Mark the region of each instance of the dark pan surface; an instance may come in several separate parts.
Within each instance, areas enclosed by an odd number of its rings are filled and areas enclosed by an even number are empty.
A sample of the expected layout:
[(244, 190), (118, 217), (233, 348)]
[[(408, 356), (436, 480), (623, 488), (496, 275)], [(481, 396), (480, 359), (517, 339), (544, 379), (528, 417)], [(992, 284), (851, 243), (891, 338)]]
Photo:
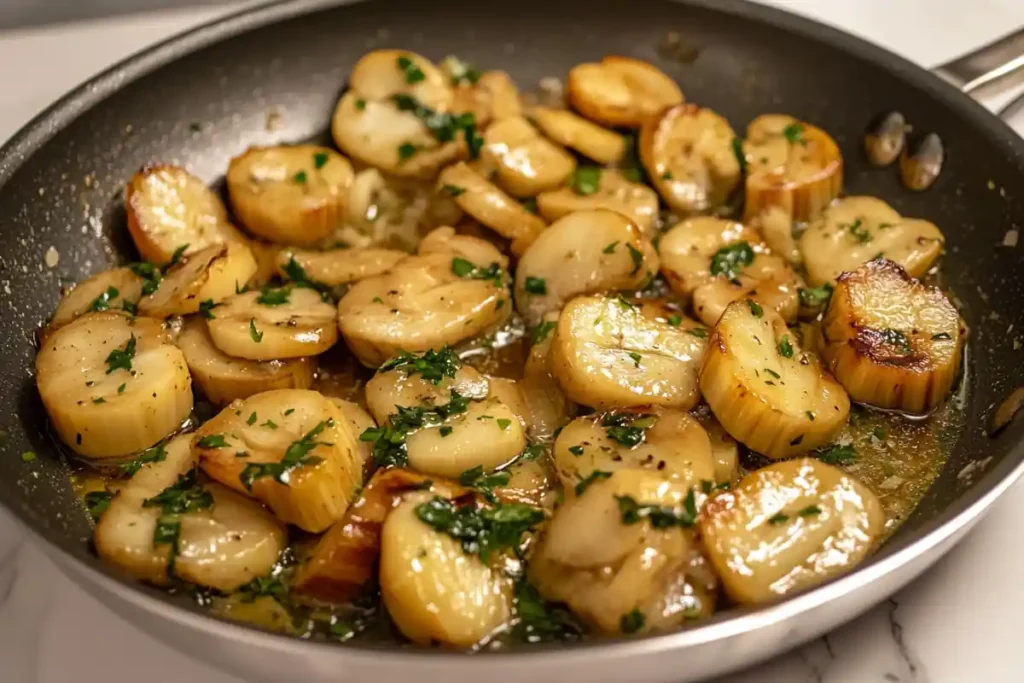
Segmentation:
[[(134, 256), (119, 195), (124, 183), (139, 166), (156, 161), (181, 163), (208, 181), (218, 182), (230, 158), (250, 145), (297, 141), (323, 135), (350, 68), (360, 55), (374, 47), (405, 47), (437, 60), (452, 52), (484, 67), (504, 68), (526, 89), (543, 76), (563, 76), (571, 65), (612, 53), (651, 60), (679, 81), (688, 99), (719, 111), (739, 133), (754, 116), (769, 111), (787, 112), (825, 128), (837, 139), (847, 164), (846, 193), (879, 195), (902, 213), (935, 221), (946, 234), (945, 283), (957, 296), (971, 331), (968, 425), (949, 464), (915, 515), (872, 562), (906, 547), (975, 502), (1024, 458), (1024, 424), (1019, 421), (993, 440), (984, 434), (989, 412), (1015, 388), (1024, 384), (1024, 351), (1014, 349), (1014, 339), (1024, 339), (1024, 271), (1020, 248), (1000, 247), (1005, 231), (1024, 225), (1024, 144), (1010, 129), (955, 90), (902, 59), (856, 39), (781, 12), (732, 0), (595, 2), (576, 0), (487, 3), (463, 1), (381, 0), (334, 8), (316, 1), (274, 6), (215, 24), (121, 65), (80, 89), (32, 123), (0, 152), (0, 320), (0, 403), (8, 408), (0, 418), (0, 502), (59, 550), (112, 576), (87, 550), (90, 527), (68, 484), (65, 467), (45, 429), (45, 415), (32, 381), (35, 330), (55, 309), (62, 287)], [(900, 109), (918, 130), (937, 132), (947, 143), (946, 169), (932, 190), (916, 195), (901, 189), (895, 171), (869, 168), (860, 147), (863, 126), (876, 112), (888, 109)], [(656, 47), (670, 30), (700, 50), (695, 62), (684, 64), (661, 60)], [(44, 255), (53, 246), (60, 260), (48, 267)], [(31, 449), (40, 457), (24, 463), (21, 454)], [(148, 591), (159, 600), (174, 599), (156, 591)], [(972, 477), (961, 474), (973, 462)]]

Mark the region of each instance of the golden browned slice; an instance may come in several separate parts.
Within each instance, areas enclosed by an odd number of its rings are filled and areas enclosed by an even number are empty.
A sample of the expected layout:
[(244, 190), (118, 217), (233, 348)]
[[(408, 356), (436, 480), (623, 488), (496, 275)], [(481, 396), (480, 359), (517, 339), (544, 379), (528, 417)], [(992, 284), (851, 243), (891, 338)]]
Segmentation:
[(173, 577), (222, 591), (231, 591), (271, 571), (288, 541), (284, 525), (259, 504), (215, 483), (195, 483), (188, 490), (198, 491), (197, 497), (209, 496), (202, 508), (177, 514), (173, 521), (179, 528), (175, 547), (170, 543), (154, 542), (162, 515), (161, 507), (150, 502), (171, 487), (183, 488), (182, 479), (197, 466), (197, 458), (191, 447), (192, 434), (183, 434), (147, 452), (148, 459), (119, 491), (97, 523), (94, 538), (97, 555), (136, 578), (164, 586)]
[(285, 249), (280, 252), (277, 261), (277, 269), (282, 276), (290, 278), (296, 272), (293, 263), (298, 264), (309, 279), (331, 287), (335, 287), (385, 273), (409, 254), (405, 252), (393, 249), (366, 247), (349, 249), (334, 249), (323, 251), (318, 251), (295, 249)]
[(252, 252), (245, 243), (229, 242), (224, 244), (213, 245), (185, 256), (175, 265), (166, 271), (156, 290), (141, 300), (138, 305), (139, 312), (143, 315), (159, 318), (196, 313), (204, 306), (208, 307), (221, 302), (239, 292), (258, 269)]
[(226, 209), (217, 195), (200, 180), (181, 167), (168, 165), (146, 166), (132, 177), (126, 187), (124, 200), (129, 231), (134, 242), (143, 259), (161, 265), (170, 262), (176, 253), (190, 254), (212, 245), (232, 241), (245, 242), (245, 237), (229, 222)]
[(379, 557), (381, 528), (386, 518), (409, 492), (428, 490), (449, 497), (459, 495), (462, 489), (453, 483), (434, 479), (407, 469), (394, 468), (376, 472), (343, 517), (320, 538), (309, 557), (296, 571), (292, 584), (293, 591), (304, 599), (326, 604), (345, 604), (357, 597), (371, 579)]
[(109, 310), (133, 310), (142, 296), (145, 280), (128, 267), (124, 267), (101, 272), (76, 285), (63, 296), (47, 327), (47, 334), (69, 323), (85, 313)]
[(810, 284), (817, 286), (833, 281), (842, 273), (855, 270), (863, 264), (880, 255), (898, 263), (913, 277), (922, 277), (939, 257), (944, 247), (944, 237), (938, 228), (929, 221), (903, 217), (882, 200), (865, 196), (853, 196), (839, 200), (808, 228), (801, 238), (800, 244)]
[(220, 351), (214, 344), (209, 334), (206, 321), (196, 316), (185, 321), (175, 342), (183, 353), (192, 377), (208, 400), (216, 405), (224, 405), (272, 389), (307, 389), (311, 386), (317, 365), (315, 358), (309, 357), (281, 360), (255, 361), (231, 357)]
[(226, 177), (228, 191), (234, 213), (249, 231), (269, 241), (289, 245), (313, 245), (328, 238), (345, 217), (346, 203), (354, 175), (351, 163), (333, 149), (316, 145), (280, 145), (271, 147), (251, 147), (230, 162)]
[(430, 493), (412, 493), (386, 517), (381, 533), (380, 580), (382, 600), (391, 618), (406, 637), (418, 644), (438, 643), (465, 648), (484, 640), (504, 625), (512, 615), (513, 582), (500, 567), (485, 564), (478, 556), (467, 554), (457, 539), (426, 524), (417, 514), (417, 507), (430, 500)]
[(741, 180), (741, 168), (732, 146), (735, 134), (727, 121), (712, 110), (691, 104), (680, 104), (668, 108), (645, 122), (640, 132), (639, 147), (641, 160), (658, 193), (672, 209), (684, 215), (710, 212), (722, 208)]
[(581, 494), (570, 499), (557, 510), (529, 564), (529, 579), (547, 599), (566, 603), (572, 612), (600, 633), (612, 634), (661, 631), (690, 620), (710, 616), (714, 611), (719, 582), (710, 567), (692, 527), (697, 523), (698, 505), (704, 496), (699, 491), (683, 494), (655, 472), (627, 468), (593, 481)]
[(720, 492), (706, 503), (700, 516), (700, 532), (709, 557), (729, 597), (740, 604), (765, 603), (816, 585), (852, 569), (871, 552), (884, 530), (885, 517), (879, 501), (868, 488), (843, 471), (813, 459), (802, 459), (773, 464), (749, 474), (733, 489)]
[[(786, 229), (791, 230), (793, 223), (810, 221), (818, 217), (842, 191), (843, 160), (837, 144), (825, 131), (788, 115), (765, 113), (749, 124), (742, 150), (746, 165), (745, 223), (760, 220), (762, 216), (778, 211), (788, 219)], [(782, 252), (786, 235), (781, 230), (770, 232), (779, 244), (769, 242), (776, 251)], [(767, 220), (768, 226), (781, 221), (775, 217)]]
[(546, 313), (559, 310), (565, 302), (580, 294), (640, 289), (659, 270), (658, 252), (628, 216), (604, 209), (573, 212), (556, 221), (535, 240), (522, 256), (516, 269), (515, 292), (516, 307), (530, 325), (536, 325)]
[(620, 296), (616, 297), (576, 297), (565, 306), (558, 321), (551, 352), (550, 362), (555, 376), (568, 397), (578, 403), (596, 408), (610, 408), (655, 405), (684, 409), (692, 408), (699, 399), (697, 377), (708, 340), (643, 313), (639, 306)]
[(684, 297), (692, 298), (694, 312), (705, 324), (714, 325), (729, 304), (738, 300), (751, 299), (783, 316), (788, 321), (795, 320), (799, 310), (799, 296), (800, 278), (785, 260), (768, 251), (756, 230), (735, 222), (711, 217), (697, 217), (683, 221), (669, 230), (659, 242), (662, 271), (673, 290)]
[(560, 432), (553, 449), (555, 468), (567, 495), (584, 491), (591, 481), (625, 469), (640, 469), (659, 474), (684, 495), (692, 488), (701, 486), (702, 482), (715, 483), (715, 467), (710, 440), (707, 433), (693, 417), (680, 411), (653, 407), (597, 413), (575, 419)]
[(333, 402), (315, 391), (285, 389), (265, 392), (231, 404), (199, 429), (192, 444), (199, 454), (202, 468), (213, 479), (268, 506), (282, 520), (313, 533), (321, 533), (344, 515), (362, 483), (362, 461), (351, 425)]
[(850, 407), (849, 398), (841, 385), (823, 369), (815, 355), (801, 349), (795, 334), (788, 330), (784, 320), (774, 312), (749, 299), (730, 304), (712, 331), (700, 376), (701, 391), (716, 418), (731, 436), (753, 450), (774, 459), (792, 457), (829, 443), (846, 422)]
[(570, 70), (567, 83), (569, 100), (574, 109), (590, 119), (607, 126), (639, 127), (650, 117), (666, 107), (683, 103), (683, 93), (675, 82), (666, 74), (650, 63), (627, 57), (608, 55), (598, 63), (578, 64)]
[(619, 163), (626, 154), (627, 148), (625, 139), (622, 135), (597, 125), (568, 110), (534, 107), (530, 113), (537, 125), (546, 135), (559, 144), (572, 149), (589, 158), (603, 165), (611, 165)]
[(600, 209), (615, 211), (631, 218), (645, 235), (652, 236), (659, 207), (658, 195), (648, 186), (628, 179), (618, 169), (601, 169), (594, 167), (582, 167), (577, 170), (571, 186), (539, 194), (537, 198), (537, 210), (546, 221), (553, 222), (573, 212)]
[(468, 251), (433, 251), (404, 259), (385, 274), (364, 279), (351, 287), (337, 307), (338, 325), (349, 347), (362, 363), (375, 368), (401, 351), (421, 352), (475, 337), (503, 323), (512, 312), (506, 274), (501, 265), (503, 257), (490, 260), (498, 251), (493, 249), (475, 252), (474, 260), (467, 258)]
[(965, 330), (957, 310), (938, 288), (926, 286), (913, 279), (895, 262), (883, 258), (870, 261), (855, 271), (841, 274), (823, 323), (824, 356), (830, 368), (854, 400), (876, 406), (918, 414), (928, 412), (942, 403), (958, 376), (965, 338)]
[(578, 407), (564, 393), (554, 376), (550, 361), (554, 332), (559, 317), (557, 313), (550, 313), (532, 330), (531, 337), (532, 344), (523, 372), (523, 378), (518, 383), (529, 411), (527, 426), (528, 432), (534, 439), (544, 441), (552, 438), (558, 429), (568, 423), (576, 413)]
[(190, 377), (183, 354), (174, 344), (164, 322), (150, 318), (134, 318), (120, 312), (105, 311), (85, 314), (47, 337), (36, 358), (36, 383), (55, 432), (74, 453), (92, 459), (124, 457), (153, 445), (179, 428), (192, 411), (193, 401)]
[(511, 251), (519, 256), (546, 227), (545, 222), (529, 211), (495, 185), (479, 175), (465, 163), (456, 163), (443, 170), (438, 179), (439, 189), (452, 195), (461, 209), (484, 225), (511, 241)]
[[(563, 184), (572, 174), (576, 167), (576, 162), (573, 156), (546, 138), (525, 119), (520, 117), (503, 119), (490, 125), (484, 134), (484, 145), (481, 152), (483, 162), (495, 169), (494, 181), (511, 195), (517, 197), (532, 197), (543, 191), (554, 189)], [(451, 194), (458, 191), (445, 187)]]
[(708, 434), (710, 440), (712, 455), (714, 462), (715, 481), (717, 485), (734, 483), (740, 473), (739, 462), (739, 450), (737, 442), (729, 435), (715, 417), (706, 404), (703, 404), (693, 411), (693, 416)]
[(503, 71), (489, 71), (479, 74), (470, 72), (471, 67), (457, 57), (449, 56), (442, 61), (441, 66), (454, 84), (452, 109), (456, 112), (471, 112), (474, 116), (476, 125), (481, 129), (485, 129), (490, 122), (521, 116), (522, 110), (518, 88), (507, 73)]
[(320, 294), (313, 289), (289, 286), (241, 293), (231, 297), (211, 310), (207, 324), (210, 336), (217, 348), (229, 356), (258, 361), (264, 361), (314, 356), (329, 350), (338, 339), (335, 307), (322, 299)]
[(351, 92), (367, 100), (384, 100), (397, 95), (406, 95), (414, 98), (426, 106), (439, 111), (449, 111), (453, 102), (453, 93), (450, 78), (430, 60), (423, 56), (407, 50), (384, 49), (368, 52), (356, 63), (351, 72), (348, 83)]

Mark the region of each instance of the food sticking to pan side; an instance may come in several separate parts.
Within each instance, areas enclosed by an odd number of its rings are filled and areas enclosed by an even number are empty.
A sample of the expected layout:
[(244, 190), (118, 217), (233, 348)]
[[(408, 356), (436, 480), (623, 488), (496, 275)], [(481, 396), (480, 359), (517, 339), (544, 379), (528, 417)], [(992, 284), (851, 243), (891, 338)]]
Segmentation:
[(308, 143), (249, 148), (226, 165), (227, 202), (183, 167), (156, 163), (139, 171), (124, 188), (129, 230), (142, 260), (94, 275), (66, 294), (40, 336), (36, 381), (55, 433), (73, 459), (75, 484), (95, 522), (94, 547), (99, 557), (138, 580), (190, 595), (214, 614), (297, 636), (340, 641), (381, 638), (464, 650), (678, 629), (733, 606), (768, 604), (846, 573), (870, 556), (912, 511), (941, 468), (962, 425), (966, 329), (956, 308), (937, 285), (944, 240), (938, 225), (900, 214), (880, 198), (844, 194), (841, 150), (827, 131), (787, 114), (765, 113), (740, 132), (705, 103), (690, 103), (674, 80), (650, 63), (616, 55), (573, 67), (561, 88), (522, 93), (506, 72), (478, 70), (454, 56), (437, 64), (410, 51), (378, 49), (356, 63), (330, 124), (335, 148)]

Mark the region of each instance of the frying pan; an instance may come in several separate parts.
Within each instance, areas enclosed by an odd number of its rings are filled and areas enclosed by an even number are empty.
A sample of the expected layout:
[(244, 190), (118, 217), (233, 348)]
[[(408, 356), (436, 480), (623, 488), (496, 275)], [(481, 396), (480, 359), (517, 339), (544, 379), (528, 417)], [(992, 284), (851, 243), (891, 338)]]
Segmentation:
[[(352, 4), (307, 0), (261, 7), (200, 28), (135, 56), (80, 87), (34, 120), (0, 151), (0, 310), (0, 404), (8, 406), (0, 452), (0, 502), (19, 519), (65, 572), (117, 612), (164, 641), (251, 679), (283, 681), (447, 680), (486, 677), (534, 683), (572, 677), (593, 682), (688, 681), (727, 672), (796, 646), (866, 610), (910, 581), (952, 546), (1024, 469), (1024, 421), (1018, 420), (993, 438), (984, 429), (992, 409), (1024, 382), (1024, 365), (1012, 341), (1016, 330), (1024, 333), (1024, 270), (1019, 249), (1001, 246), (1008, 230), (1024, 225), (1024, 140), (953, 85), (875, 46), (802, 18), (735, 0), (596, 2), (589, 0), (521, 0), (514, 2), (387, 0)], [(947, 238), (944, 275), (972, 332), (966, 386), (968, 427), (957, 438), (954, 454), (914, 514), (875, 557), (842, 578), (767, 608), (731, 609), (688, 629), (665, 635), (524, 648), (516, 652), (471, 656), (385, 644), (326, 644), (302, 641), (213, 618), (188, 601), (129, 581), (89, 553), (90, 525), (67, 480), (67, 465), (55, 447), (32, 379), (34, 331), (58, 303), (61, 286), (133, 257), (120, 196), (126, 179), (148, 161), (180, 163), (215, 183), (232, 157), (252, 145), (323, 138), (348, 70), (362, 53), (375, 47), (406, 47), (436, 59), (453, 52), (479, 65), (506, 69), (524, 86), (610, 53), (649, 59), (680, 82), (689, 100), (713, 107), (740, 130), (759, 113), (784, 110), (835, 135), (846, 161), (846, 192), (882, 196), (902, 214), (927, 218), (941, 226)], [(917, 130), (937, 132), (947, 144), (946, 168), (930, 191), (912, 194), (902, 188), (894, 170), (872, 169), (861, 153), (862, 131), (875, 113), (892, 109), (902, 111)], [(959, 86), (983, 87), (1005, 59), (988, 53), (948, 65), (945, 75)], [(660, 58), (657, 47), (669, 30), (697, 49), (697, 59), (685, 64)], [(1016, 48), (1012, 40), (1001, 47), (1007, 59)], [(29, 449), (40, 455), (28, 463), (20, 455)]]

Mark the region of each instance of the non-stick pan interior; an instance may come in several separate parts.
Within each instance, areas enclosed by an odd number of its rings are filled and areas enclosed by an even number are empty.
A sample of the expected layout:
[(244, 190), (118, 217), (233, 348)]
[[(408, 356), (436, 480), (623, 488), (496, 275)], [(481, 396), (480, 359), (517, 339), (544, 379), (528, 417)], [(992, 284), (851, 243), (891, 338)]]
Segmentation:
[[(251, 145), (322, 137), (349, 70), (359, 56), (374, 47), (403, 47), (436, 59), (454, 53), (483, 67), (505, 69), (526, 89), (545, 76), (563, 76), (572, 65), (612, 53), (648, 59), (679, 80), (688, 100), (716, 109), (740, 132), (760, 112), (787, 112), (827, 129), (840, 144), (846, 162), (846, 193), (879, 195), (904, 214), (934, 220), (946, 234), (945, 283), (954, 292), (971, 332), (968, 425), (949, 464), (914, 516), (889, 545), (899, 546), (976, 492), (985, 472), (1019, 460), (1023, 425), (1017, 423), (994, 440), (984, 434), (989, 414), (1014, 388), (1023, 384), (1024, 276), (1019, 248), (1001, 247), (1006, 233), (1024, 223), (1024, 148), (1012, 132), (973, 103), (899, 59), (871, 46), (767, 9), (734, 2), (589, 2), (584, 0), (495, 2), (382, 0), (319, 10), (235, 35), (231, 22), (207, 33), (218, 40), (155, 69), (99, 101), (84, 90), (75, 104), (58, 107), (13, 144), (0, 162), (0, 319), (0, 403), (9, 407), (0, 421), (0, 501), (47, 539), (83, 561), (100, 565), (88, 552), (89, 525), (72, 492), (61, 459), (57, 457), (33, 382), (34, 332), (55, 308), (63, 287), (117, 263), (136, 258), (127, 235), (121, 192), (124, 183), (141, 165), (159, 161), (183, 164), (208, 181), (217, 182), (230, 158)], [(860, 148), (864, 126), (878, 111), (901, 110), (918, 131), (936, 131), (947, 144), (946, 168), (932, 190), (913, 194), (901, 188), (895, 169), (871, 169)], [(665, 60), (659, 48), (670, 32), (677, 33), (689, 59)], [(285, 15), (299, 10), (275, 9), (265, 15)], [(26, 463), (21, 454), (31, 450), (39, 457)]]

